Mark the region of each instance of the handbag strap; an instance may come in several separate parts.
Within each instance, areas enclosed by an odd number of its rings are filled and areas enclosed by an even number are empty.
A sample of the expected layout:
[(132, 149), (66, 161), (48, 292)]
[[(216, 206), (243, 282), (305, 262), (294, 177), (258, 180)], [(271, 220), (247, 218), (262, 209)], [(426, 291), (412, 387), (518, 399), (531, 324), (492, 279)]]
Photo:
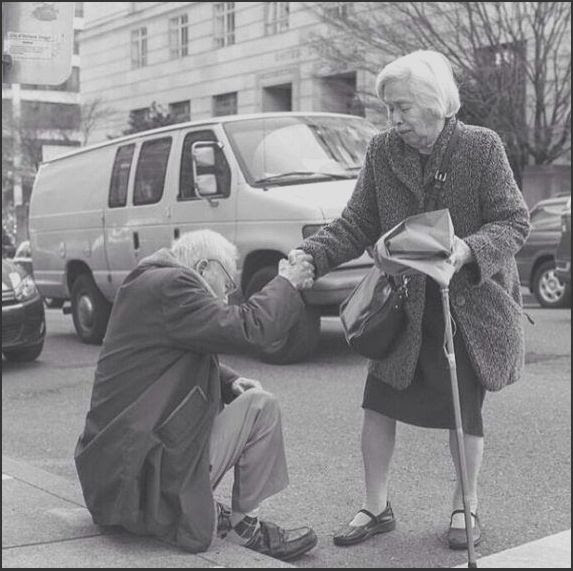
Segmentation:
[(428, 211), (435, 209), (437, 205), (445, 183), (447, 179), (450, 161), (459, 136), (459, 129), (457, 120), (456, 120), (453, 131), (441, 161), (440, 166), (435, 172), (433, 180), (433, 185), (426, 195), (425, 206), (425, 210)]

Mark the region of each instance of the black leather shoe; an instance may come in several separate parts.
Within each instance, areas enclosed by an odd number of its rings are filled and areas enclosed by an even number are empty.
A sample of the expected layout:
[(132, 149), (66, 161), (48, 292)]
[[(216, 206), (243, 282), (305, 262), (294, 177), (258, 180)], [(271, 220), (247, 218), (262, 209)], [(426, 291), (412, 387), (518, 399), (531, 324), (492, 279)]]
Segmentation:
[(317, 537), (314, 531), (308, 527), (286, 530), (272, 523), (260, 520), (260, 526), (253, 538), (245, 547), (277, 559), (285, 561), (289, 561), (304, 554), (313, 548), (317, 543)]
[(396, 526), (396, 521), (390, 504), (388, 501), (386, 508), (383, 512), (376, 516), (367, 510), (364, 509), (358, 510), (370, 517), (370, 521), (366, 524), (361, 526), (352, 526), (348, 524), (335, 534), (333, 538), (334, 544), (340, 546), (347, 546), (357, 544), (362, 542), (374, 535), (387, 532), (394, 530)]
[[(467, 536), (465, 527), (463, 528), (455, 528), (451, 526), (453, 516), (458, 513), (464, 513), (463, 509), (453, 510), (451, 516), (450, 525), (447, 536), (449, 548), (455, 550), (464, 550), (468, 548)], [(481, 541), (481, 531), (477, 514), (472, 512), (471, 515), (475, 520), (475, 524), (472, 528), (472, 532), (474, 544), (476, 547)]]

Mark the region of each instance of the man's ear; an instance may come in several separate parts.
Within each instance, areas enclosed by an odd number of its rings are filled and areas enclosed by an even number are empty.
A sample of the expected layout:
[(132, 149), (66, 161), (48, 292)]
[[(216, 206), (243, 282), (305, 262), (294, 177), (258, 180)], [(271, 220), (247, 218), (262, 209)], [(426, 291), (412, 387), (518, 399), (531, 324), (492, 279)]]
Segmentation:
[(195, 269), (202, 275), (206, 268), (207, 268), (208, 262), (207, 260), (203, 259), (202, 259), (196, 264)]

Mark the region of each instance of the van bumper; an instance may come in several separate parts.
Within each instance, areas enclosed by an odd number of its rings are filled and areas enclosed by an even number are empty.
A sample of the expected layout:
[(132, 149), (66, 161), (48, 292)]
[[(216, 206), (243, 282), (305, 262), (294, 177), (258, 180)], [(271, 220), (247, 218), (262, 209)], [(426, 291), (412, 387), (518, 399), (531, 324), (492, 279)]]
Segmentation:
[(363, 266), (344, 267), (334, 270), (318, 279), (311, 289), (301, 292), (306, 303), (313, 306), (329, 306), (338, 305), (343, 302), (373, 265)]

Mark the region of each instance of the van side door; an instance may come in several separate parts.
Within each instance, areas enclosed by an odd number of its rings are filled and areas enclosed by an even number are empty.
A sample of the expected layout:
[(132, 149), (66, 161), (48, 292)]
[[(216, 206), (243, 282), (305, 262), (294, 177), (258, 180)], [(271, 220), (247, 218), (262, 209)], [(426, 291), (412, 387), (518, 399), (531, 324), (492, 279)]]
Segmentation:
[(132, 142), (119, 146), (116, 151), (112, 171), (107, 203), (105, 210), (104, 221), (105, 230), (104, 235), (108, 269), (108, 279), (109, 287), (108, 298), (112, 299), (126, 276), (136, 263), (129, 224), (128, 190), (133, 179), (134, 159), (136, 152), (136, 143)]
[(228, 146), (215, 149), (215, 165), (216, 189), (208, 200), (199, 196), (195, 193), (191, 150), (193, 143), (201, 141), (218, 141), (219, 139), (214, 129), (204, 127), (199, 129), (184, 131), (179, 157), (178, 171), (179, 176), (176, 203), (172, 215), (172, 236), (175, 238), (187, 231), (207, 228), (218, 232), (234, 243), (236, 236), (236, 182), (236, 177), (232, 170), (232, 163), (226, 155), (231, 150)]
[(174, 186), (176, 178), (174, 156), (172, 152), (173, 142), (173, 135), (169, 133), (146, 139), (142, 141), (139, 151), (135, 171), (131, 204), (129, 208), (129, 218), (128, 222), (133, 252), (136, 262), (160, 249), (171, 245), (171, 234), (170, 219), (173, 209), (169, 194), (166, 190)]

